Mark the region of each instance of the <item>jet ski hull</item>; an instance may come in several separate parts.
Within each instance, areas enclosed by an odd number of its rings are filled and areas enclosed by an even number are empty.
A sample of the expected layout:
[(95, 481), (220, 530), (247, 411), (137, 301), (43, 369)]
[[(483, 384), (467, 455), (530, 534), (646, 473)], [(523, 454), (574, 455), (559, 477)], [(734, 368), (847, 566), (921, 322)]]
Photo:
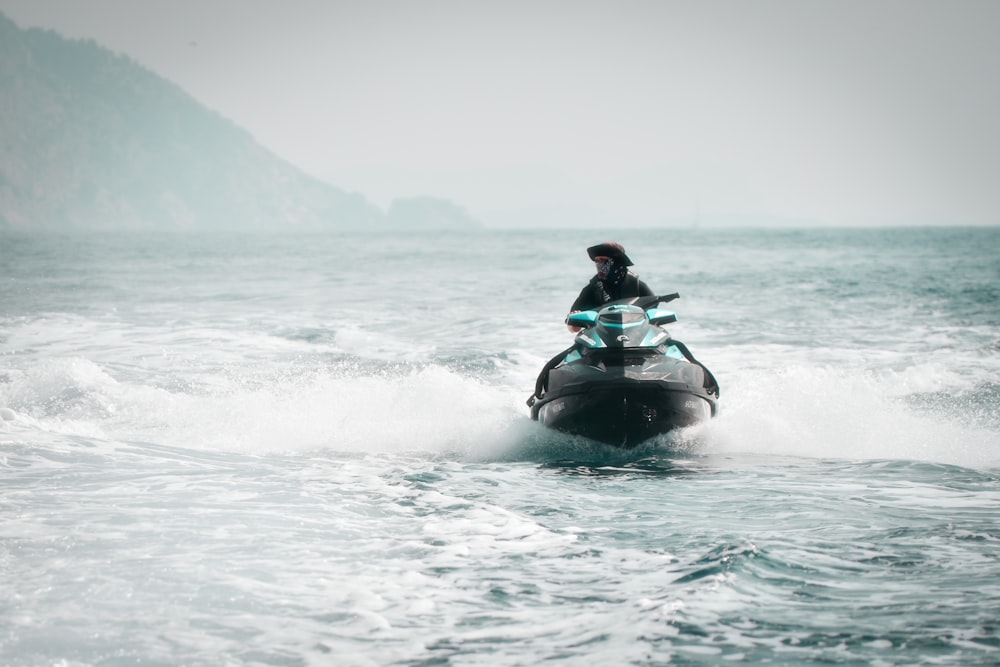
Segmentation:
[(716, 400), (700, 388), (682, 383), (662, 381), (605, 382), (547, 395), (532, 406), (532, 418), (550, 428), (620, 447), (632, 447), (653, 437), (708, 420), (715, 414)]

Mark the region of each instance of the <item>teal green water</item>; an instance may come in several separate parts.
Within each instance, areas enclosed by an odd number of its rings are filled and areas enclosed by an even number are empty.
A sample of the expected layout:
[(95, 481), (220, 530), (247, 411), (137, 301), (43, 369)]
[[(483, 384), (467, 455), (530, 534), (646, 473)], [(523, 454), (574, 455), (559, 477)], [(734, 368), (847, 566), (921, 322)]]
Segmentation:
[(524, 401), (543, 362), (569, 343), (561, 318), (590, 271), (584, 249), (605, 234), (527, 231), (455, 235), (0, 237), (0, 663), (12, 665), (363, 665), (694, 664), (995, 665), (1000, 657), (1000, 229), (898, 229), (894, 230), (644, 230), (619, 233), (641, 277), (661, 292), (680, 291), (672, 332), (713, 369), (723, 388), (720, 415), (712, 423), (623, 452), (549, 432), (529, 420)]

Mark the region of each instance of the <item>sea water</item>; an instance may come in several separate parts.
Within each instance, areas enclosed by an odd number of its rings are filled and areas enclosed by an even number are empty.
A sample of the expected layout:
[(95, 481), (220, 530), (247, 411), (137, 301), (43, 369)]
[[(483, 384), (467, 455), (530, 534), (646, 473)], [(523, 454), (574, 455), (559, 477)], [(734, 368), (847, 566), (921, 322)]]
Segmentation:
[[(0, 236), (0, 665), (716, 665), (720, 664), (997, 665), (1000, 653), (1000, 229), (508, 231), (403, 234), (333, 232), (323, 235), (160, 234)], [(525, 401), (544, 362), (571, 342), (562, 318), (593, 270), (584, 248), (610, 238), (625, 243), (639, 276), (661, 293), (680, 292), (671, 333), (713, 370), (722, 387), (720, 414), (714, 421), (622, 451), (555, 433), (530, 421)]]

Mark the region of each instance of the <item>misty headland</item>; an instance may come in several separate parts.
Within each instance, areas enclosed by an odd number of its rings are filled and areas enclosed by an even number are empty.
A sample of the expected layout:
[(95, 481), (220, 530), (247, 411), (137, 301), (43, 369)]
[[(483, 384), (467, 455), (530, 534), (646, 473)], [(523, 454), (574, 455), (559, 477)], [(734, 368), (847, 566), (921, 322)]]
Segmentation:
[(55, 32), (36, 28), (22, 29), (0, 12), (0, 112), (0, 228), (14, 231), (121, 230), (149, 229), (168, 230), (315, 231), (329, 229), (475, 229), (481, 225), (458, 204), (436, 196), (401, 197), (384, 211), (360, 194), (344, 190), (308, 174), (260, 145), (244, 128), (203, 105), (178, 86), (137, 63), (90, 40), (68, 39)]

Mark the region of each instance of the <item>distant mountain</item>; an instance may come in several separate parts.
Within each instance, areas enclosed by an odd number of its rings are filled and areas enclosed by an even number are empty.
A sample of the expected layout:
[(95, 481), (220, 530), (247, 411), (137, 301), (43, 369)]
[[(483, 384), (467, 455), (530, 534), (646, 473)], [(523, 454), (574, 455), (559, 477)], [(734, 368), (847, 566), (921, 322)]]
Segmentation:
[(69, 40), (49, 30), (22, 29), (0, 13), (0, 229), (286, 229), (359, 228), (384, 225), (387, 217), (361, 195), (349, 193), (310, 176), (261, 147), (245, 130), (210, 110), (175, 85), (129, 59), (88, 40)]

